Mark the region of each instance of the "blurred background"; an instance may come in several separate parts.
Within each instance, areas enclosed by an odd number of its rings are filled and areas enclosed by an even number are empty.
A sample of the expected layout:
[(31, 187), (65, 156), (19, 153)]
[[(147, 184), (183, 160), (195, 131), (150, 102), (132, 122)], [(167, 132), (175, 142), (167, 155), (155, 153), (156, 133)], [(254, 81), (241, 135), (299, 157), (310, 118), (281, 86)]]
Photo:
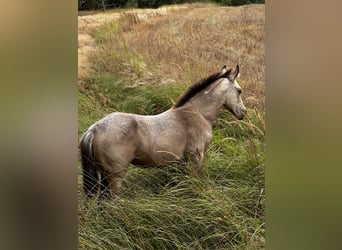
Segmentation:
[[(77, 136), (77, 2), (63, 1), (28, 1), (18, 4), (4, 0), (1, 4), (0, 26), (1, 126), (1, 242), (1, 249), (77, 249)], [(339, 75), (341, 64), (341, 1), (272, 1), (266, 2), (266, 205), (266, 249), (338, 249), (341, 245), (341, 122), (341, 79)]]

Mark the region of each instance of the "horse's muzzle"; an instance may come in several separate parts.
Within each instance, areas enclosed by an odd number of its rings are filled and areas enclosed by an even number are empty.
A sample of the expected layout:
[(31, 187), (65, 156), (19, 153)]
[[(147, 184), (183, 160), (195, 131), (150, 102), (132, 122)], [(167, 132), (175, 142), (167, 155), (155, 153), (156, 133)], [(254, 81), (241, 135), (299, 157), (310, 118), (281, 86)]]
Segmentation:
[(247, 113), (247, 109), (245, 108), (243, 109), (241, 109), (240, 114), (237, 116), (238, 120), (242, 120)]

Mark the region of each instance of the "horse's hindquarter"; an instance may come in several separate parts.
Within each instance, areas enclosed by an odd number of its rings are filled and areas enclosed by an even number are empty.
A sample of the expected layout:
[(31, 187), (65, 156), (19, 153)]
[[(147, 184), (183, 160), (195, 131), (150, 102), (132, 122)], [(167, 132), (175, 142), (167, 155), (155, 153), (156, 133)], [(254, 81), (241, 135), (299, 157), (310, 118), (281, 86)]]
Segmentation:
[(94, 124), (93, 127), (95, 131), (94, 134), (94, 148), (96, 156), (98, 157), (103, 166), (111, 166), (115, 164), (126, 165), (132, 160), (134, 155), (137, 142), (137, 125), (135, 120), (131, 114), (121, 113), (115, 112), (105, 117)]

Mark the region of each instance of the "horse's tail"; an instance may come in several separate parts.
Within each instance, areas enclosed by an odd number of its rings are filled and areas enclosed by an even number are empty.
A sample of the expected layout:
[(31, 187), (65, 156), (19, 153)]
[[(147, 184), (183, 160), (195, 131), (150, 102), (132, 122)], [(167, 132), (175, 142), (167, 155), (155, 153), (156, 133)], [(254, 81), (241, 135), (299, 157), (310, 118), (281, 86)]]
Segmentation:
[(83, 189), (85, 194), (89, 197), (94, 195), (97, 193), (99, 185), (99, 181), (98, 172), (100, 164), (99, 163), (96, 159), (93, 148), (94, 131), (91, 127), (89, 130), (84, 133), (81, 139), (80, 144), (81, 157), (82, 161), (83, 171)]

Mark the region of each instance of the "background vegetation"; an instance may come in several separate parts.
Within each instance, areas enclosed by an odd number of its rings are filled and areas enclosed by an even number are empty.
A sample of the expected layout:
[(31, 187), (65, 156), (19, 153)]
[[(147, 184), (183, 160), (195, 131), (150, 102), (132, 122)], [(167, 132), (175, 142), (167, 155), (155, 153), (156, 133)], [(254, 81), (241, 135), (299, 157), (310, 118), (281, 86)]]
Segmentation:
[(114, 201), (85, 200), (81, 188), (81, 166), (79, 161), (79, 249), (261, 249), (265, 247), (265, 214), (264, 163), (265, 159), (264, 144), (265, 129), (264, 118), (265, 113), (264, 86), (265, 68), (264, 47), (264, 5), (248, 5), (240, 7), (220, 7), (210, 4), (195, 4), (151, 17), (145, 16), (143, 12), (122, 12), (117, 20), (108, 22), (99, 28), (89, 30), (89, 34), (95, 40), (96, 48), (90, 55), (93, 74), (79, 82), (79, 136), (93, 123), (112, 111), (122, 111), (143, 114), (156, 114), (168, 109), (178, 97), (193, 83), (221, 68), (224, 63), (228, 66), (239, 64), (241, 68), (240, 84), (244, 90), (243, 99), (249, 110), (246, 118), (242, 121), (236, 121), (233, 116), (223, 109), (214, 125), (214, 137), (206, 155), (202, 171), (198, 173), (193, 171), (191, 163), (174, 164), (162, 169), (142, 169), (131, 166), (119, 197)]
[(151, 8), (157, 8), (164, 5), (177, 4), (187, 3), (202, 2), (210, 2), (230, 6), (228, 5), (237, 6), (246, 4), (259, 3), (265, 3), (265, 0), (78, 0), (78, 9), (81, 10), (104, 9), (112, 8), (125, 7)]

